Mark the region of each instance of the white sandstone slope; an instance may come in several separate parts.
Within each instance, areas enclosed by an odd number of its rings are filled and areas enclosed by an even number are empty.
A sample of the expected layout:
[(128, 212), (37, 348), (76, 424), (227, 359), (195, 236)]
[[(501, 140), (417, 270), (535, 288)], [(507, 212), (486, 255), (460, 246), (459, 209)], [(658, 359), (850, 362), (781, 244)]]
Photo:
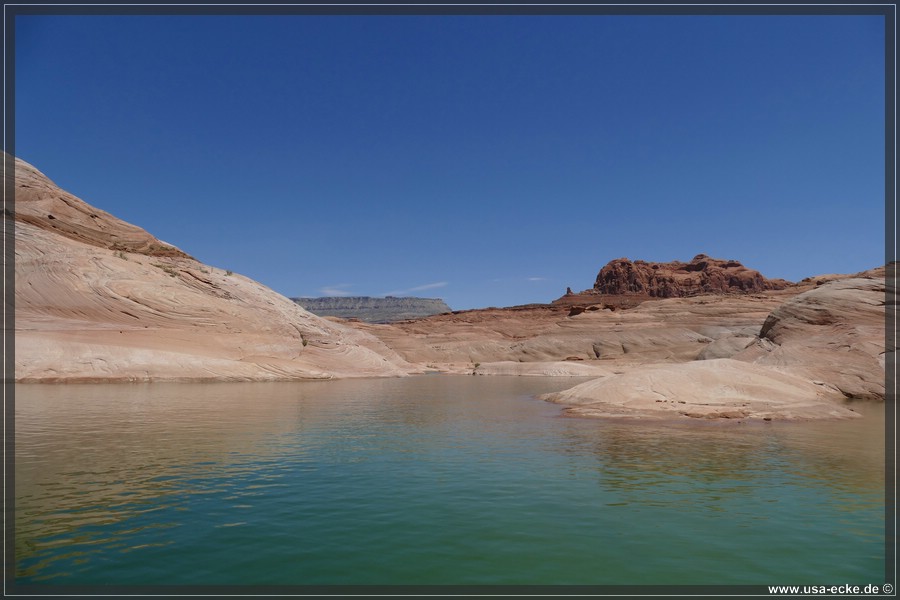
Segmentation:
[(770, 313), (753, 341), (730, 357), (673, 364), (645, 364), (550, 395), (546, 399), (571, 406), (567, 413), (576, 415), (641, 418), (662, 418), (675, 417), (784, 420), (857, 417), (843, 399), (885, 400), (885, 281), (883, 268), (855, 275), (830, 278), (820, 286), (790, 298)]
[(767, 367), (725, 358), (674, 364), (647, 365), (631, 369), (621, 374), (590, 381), (561, 392), (547, 395), (546, 399), (571, 406), (567, 414), (586, 416), (654, 418), (681, 418), (769, 420), (793, 420), (827, 418), (851, 418), (859, 415), (831, 399), (826, 389), (803, 378)]
[(860, 275), (832, 280), (787, 301), (770, 314), (761, 329), (758, 341), (733, 357), (739, 360), (752, 361), (760, 365), (774, 366), (825, 384), (845, 397), (881, 400), (885, 397), (885, 312), (886, 289), (883, 269)]
[(248, 278), (202, 264), (175, 247), (63, 191), (30, 164), (15, 159), (15, 265), (16, 381), (46, 381), (267, 380), (405, 375), (412, 367), (375, 337), (363, 332), (314, 316), (286, 298)]

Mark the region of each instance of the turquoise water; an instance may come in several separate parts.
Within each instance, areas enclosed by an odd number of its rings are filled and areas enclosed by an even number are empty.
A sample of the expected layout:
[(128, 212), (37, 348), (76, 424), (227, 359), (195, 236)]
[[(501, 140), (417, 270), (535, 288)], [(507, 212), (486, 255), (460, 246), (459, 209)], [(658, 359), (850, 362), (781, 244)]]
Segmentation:
[(219, 584), (223, 585), (310, 584), (681, 584), (884, 583), (884, 406), (859, 404), (865, 418), (847, 422), (749, 425), (653, 425), (561, 417), (560, 407), (535, 399), (533, 395), (572, 386), (577, 379), (427, 376), (403, 379), (298, 383), (16, 386), (15, 540), (17, 584)]

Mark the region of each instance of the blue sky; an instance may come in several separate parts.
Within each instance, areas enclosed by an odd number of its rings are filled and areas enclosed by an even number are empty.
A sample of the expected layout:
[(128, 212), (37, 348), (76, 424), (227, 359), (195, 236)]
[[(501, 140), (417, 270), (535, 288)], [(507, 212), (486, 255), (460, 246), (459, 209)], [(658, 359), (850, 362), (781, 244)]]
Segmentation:
[(453, 309), (552, 301), (566, 291), (588, 289), (604, 263), (621, 256), (654, 261), (689, 260), (698, 253), (740, 261), (768, 276), (797, 280), (820, 273), (851, 273), (884, 264), (884, 26), (880, 16), (397, 16), (145, 16), (18, 16), (16, 22), (16, 153), (71, 193), (180, 247), (203, 262), (249, 276), (288, 296), (349, 295), (415, 295), (444, 298)]

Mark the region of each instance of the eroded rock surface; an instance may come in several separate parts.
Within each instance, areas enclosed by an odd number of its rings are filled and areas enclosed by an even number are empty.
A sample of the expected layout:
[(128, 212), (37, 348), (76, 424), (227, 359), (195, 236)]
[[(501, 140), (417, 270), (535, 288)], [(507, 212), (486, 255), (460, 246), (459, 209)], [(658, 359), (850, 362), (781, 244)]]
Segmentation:
[(142, 229), (122, 221), (57, 188), (49, 179), (24, 161), (16, 160), (15, 263), (16, 381), (264, 380), (399, 375), (407, 373), (410, 366), (380, 341), (360, 331), (316, 317), (281, 295), (243, 276), (202, 264)]
[[(588, 310), (572, 314), (568, 308), (555, 305), (534, 305), (504, 309), (474, 310), (387, 325), (353, 324), (358, 328), (379, 337), (408, 361), (443, 368), (451, 372), (464, 371), (474, 363), (515, 362), (525, 363), (566, 361), (597, 365), (657, 362), (685, 362), (698, 359), (711, 344), (725, 344), (719, 340), (739, 337), (748, 342), (753, 340), (770, 312), (784, 301), (780, 296), (752, 295), (748, 296), (703, 296), (649, 301), (627, 310)], [(727, 354), (727, 348), (718, 348), (716, 358)], [(728, 346), (735, 353), (744, 347)]]
[(853, 410), (834, 401), (823, 387), (805, 379), (773, 368), (729, 359), (717, 359), (673, 365), (648, 365), (584, 383), (562, 392), (547, 395), (546, 399), (570, 406), (568, 412), (572, 415), (641, 418), (684, 418), (758, 420), (788, 420), (830, 418), (852, 418), (859, 415)]
[(758, 341), (735, 355), (735, 359), (787, 368), (793, 372), (832, 387), (845, 397), (883, 400), (885, 393), (885, 278), (875, 275), (830, 280), (785, 302), (769, 315), (760, 330)]
[[(824, 275), (778, 289), (665, 298), (644, 297), (634, 304), (609, 302), (615, 296), (595, 296), (603, 301), (588, 305), (559, 303), (461, 312), (391, 325), (363, 326), (412, 363), (452, 373), (598, 375), (596, 383), (579, 386), (577, 393), (556, 395), (555, 402), (585, 405), (570, 414), (658, 418), (662, 416), (777, 420), (850, 417), (854, 412), (841, 404), (846, 398), (884, 400), (884, 319), (885, 281), (883, 268), (850, 276)], [(658, 391), (652, 403), (635, 394), (640, 388)], [(738, 392), (726, 394), (729, 377), (743, 382)], [(683, 401), (691, 406), (681, 412), (666, 412)]]
[(736, 260), (725, 260), (712, 258), (704, 254), (699, 254), (688, 263), (678, 261), (659, 263), (622, 258), (611, 261), (600, 270), (593, 289), (597, 294), (617, 295), (634, 294), (657, 298), (666, 298), (738, 292), (751, 293), (788, 287), (790, 281), (766, 279), (757, 271), (749, 269)]
[(594, 289), (568, 294), (553, 303), (457, 312), (385, 325), (351, 323), (317, 317), (283, 296), (238, 274), (199, 263), (183, 251), (64, 192), (32, 166), (16, 160), (16, 379), (22, 381), (263, 380), (397, 375), (431, 371), (485, 375), (593, 376), (593, 380), (552, 396), (575, 415), (647, 418), (711, 418), (738, 421), (854, 417), (845, 399), (884, 400), (884, 369), (895, 349), (885, 347), (885, 270), (876, 269), (851, 276), (831, 274), (808, 278), (796, 284), (768, 279), (739, 263), (698, 255), (689, 263), (650, 263), (620, 259), (602, 268)]

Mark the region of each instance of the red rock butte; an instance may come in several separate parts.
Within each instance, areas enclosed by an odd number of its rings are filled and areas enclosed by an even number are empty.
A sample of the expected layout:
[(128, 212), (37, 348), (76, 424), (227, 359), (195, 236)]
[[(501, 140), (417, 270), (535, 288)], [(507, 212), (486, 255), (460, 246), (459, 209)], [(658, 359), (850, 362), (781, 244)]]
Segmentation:
[(684, 298), (708, 295), (748, 295), (789, 290), (798, 285), (786, 280), (767, 278), (757, 271), (747, 267), (737, 260), (712, 258), (705, 254), (698, 254), (688, 263), (679, 261), (663, 262), (653, 262), (620, 258), (608, 262), (598, 273), (593, 287), (576, 293), (568, 287), (565, 295), (553, 301), (551, 305), (572, 310), (570, 316), (589, 310), (608, 308), (612, 310), (633, 308), (645, 301), (653, 299)]
[(623, 258), (612, 260), (602, 268), (597, 276), (593, 289), (596, 293), (612, 295), (635, 294), (658, 298), (688, 297), (704, 294), (742, 293), (754, 293), (785, 288), (791, 283), (781, 279), (768, 279), (757, 271), (746, 267), (738, 261), (712, 258), (704, 254), (698, 254), (688, 263), (676, 261), (661, 263)]

